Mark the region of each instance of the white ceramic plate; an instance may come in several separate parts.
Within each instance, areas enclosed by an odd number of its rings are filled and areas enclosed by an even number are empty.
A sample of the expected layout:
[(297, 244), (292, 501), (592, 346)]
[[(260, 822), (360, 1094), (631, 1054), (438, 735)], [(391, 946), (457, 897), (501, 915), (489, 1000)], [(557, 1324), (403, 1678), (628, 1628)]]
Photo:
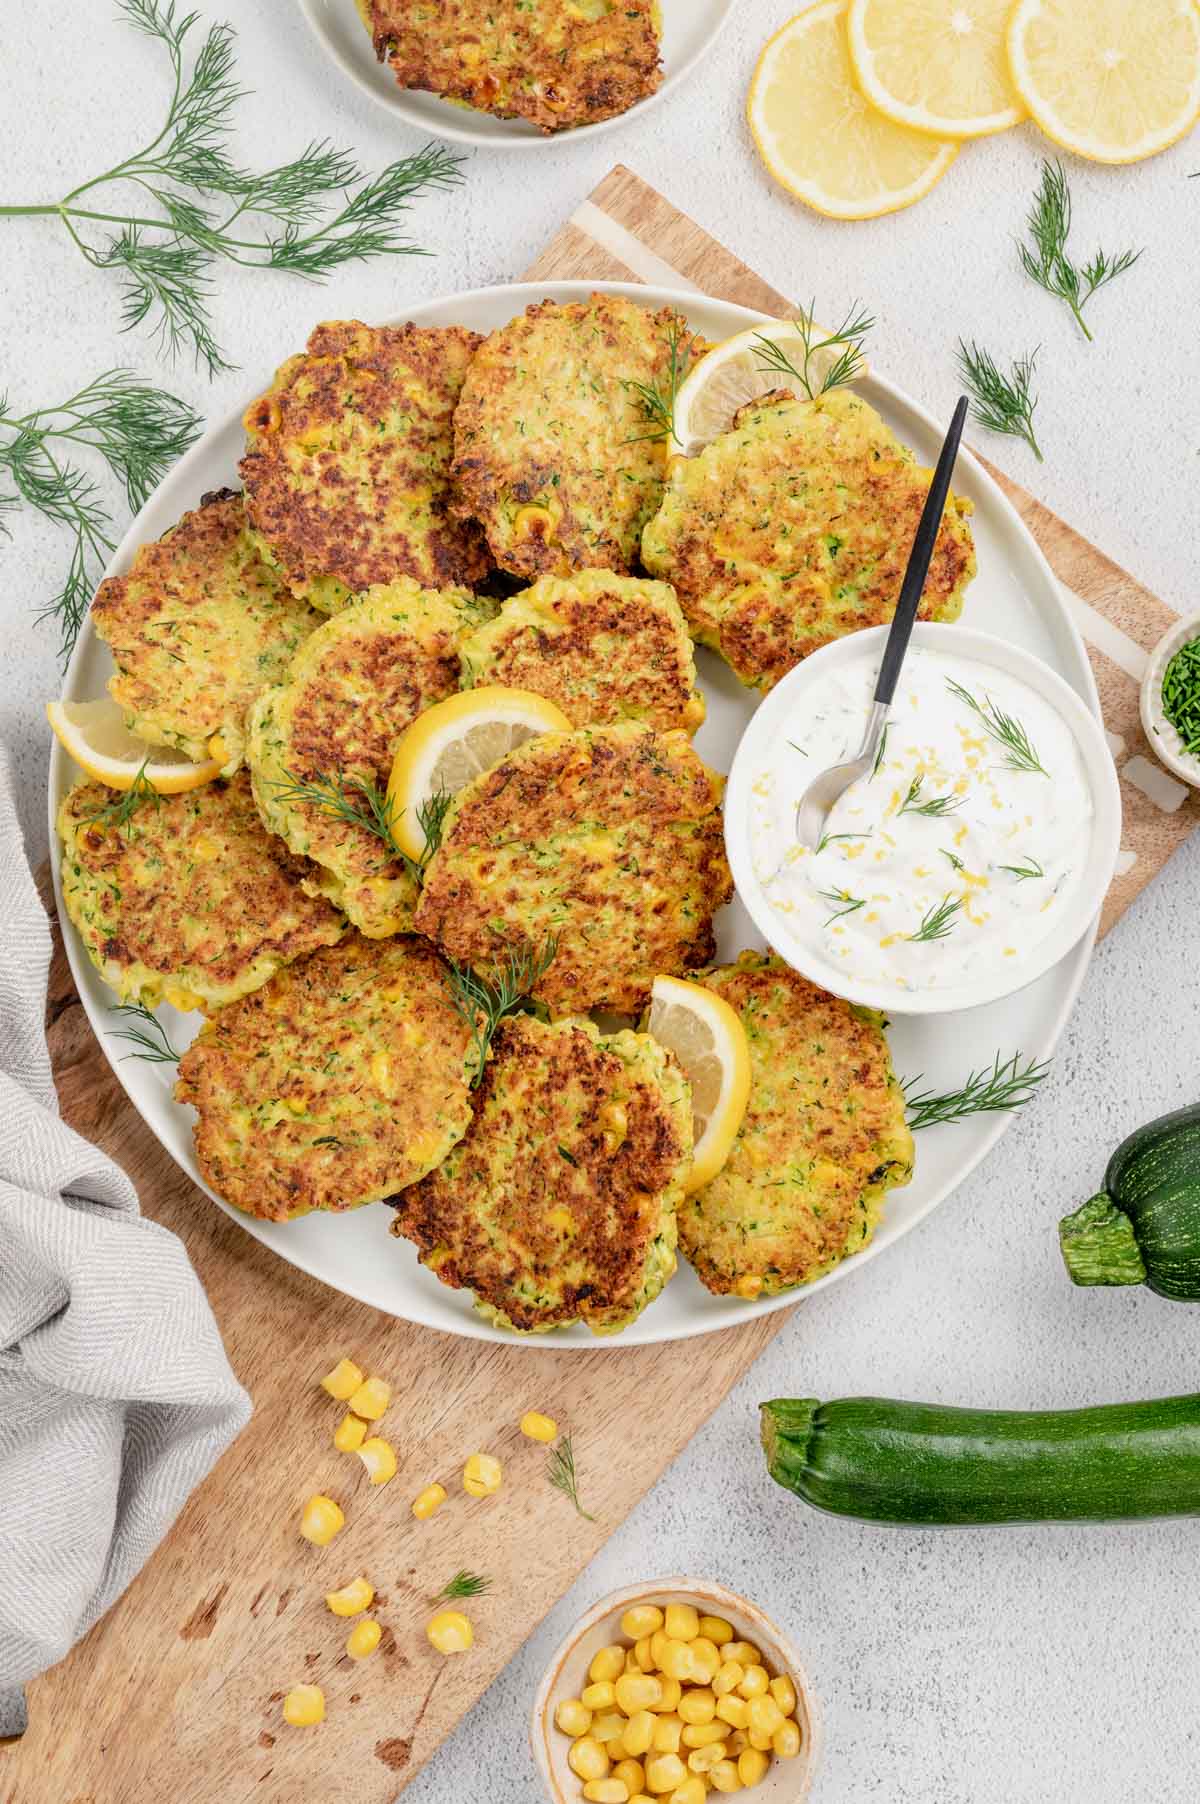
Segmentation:
[(373, 46), (353, 0), (301, 0), (301, 8), (312, 30), (331, 60), (357, 85), (406, 124), (440, 138), (493, 148), (518, 149), (577, 142), (617, 128), (662, 100), (682, 82), (711, 46), (733, 11), (733, 0), (663, 0), (662, 82), (655, 92), (618, 117), (547, 136), (526, 121), (501, 119), (461, 107), (430, 94), (400, 88), (389, 68), (376, 60)]
[[(795, 1301), (797, 1293), (751, 1303), (708, 1295), (685, 1262), (663, 1294), (622, 1336), (598, 1340), (581, 1327), (525, 1340), (505, 1335), (475, 1314), (468, 1293), (449, 1290), (418, 1266), (415, 1249), (387, 1234), (391, 1211), (379, 1203), (342, 1216), (313, 1215), (291, 1224), (259, 1223), (212, 1197), (252, 1235), (328, 1285), (388, 1313), (447, 1332), (532, 1347), (617, 1347), (687, 1338), (734, 1325)], [(965, 450), (959, 460), (955, 489), (973, 499), (980, 573), (967, 595), (965, 622), (1020, 644), (1055, 668), (1098, 715), (1099, 705), (1087, 657), (1048, 566), (1019, 518), (978, 463)], [(990, 1063), (997, 1049), (1045, 1058), (1054, 1048), (1086, 972), (1095, 932), (1094, 926), (1068, 956), (1036, 983), (1009, 998), (962, 1014), (898, 1020), (888, 1036), (900, 1077), (921, 1075), (938, 1089), (958, 1086), (971, 1068)], [(843, 1280), (913, 1227), (966, 1176), (1005, 1131), (1007, 1116), (985, 1116), (921, 1134), (915, 1179), (889, 1196), (884, 1221), (870, 1246), (800, 1295)], [(77, 987), (100, 1043), (138, 1112), (184, 1171), (204, 1189), (192, 1150), (192, 1110), (172, 1102), (173, 1068), (121, 1058), (127, 1047), (113, 1037), (112, 998), (68, 925), (65, 941)], [(206, 491), (233, 483), (244, 442), (240, 407), (183, 457), (134, 522), (108, 568), (123, 572), (139, 544), (162, 535)], [(415, 308), (406, 317), (427, 325), (456, 323), (487, 333), (537, 299), (575, 300), (603, 285), (576, 282), (516, 285), (453, 296)], [(698, 659), (709, 712), (696, 745), (711, 765), (726, 772), (756, 701), (718, 660), (702, 651)], [(699, 295), (610, 283), (605, 288), (652, 307), (673, 304), (705, 338), (721, 339), (758, 322), (759, 315)], [(932, 465), (945, 429), (884, 380), (870, 374), (857, 387), (923, 460)], [(69, 700), (99, 696), (112, 669), (109, 653), (86, 623), (66, 676), (64, 692)], [(736, 900), (718, 919), (718, 954), (723, 961), (762, 941)], [(57, 804), (77, 773), (56, 744), (50, 763), (49, 805), (52, 842)], [(200, 1018), (159, 1011), (178, 1048), (191, 1041)], [(56, 900), (65, 920), (55, 861)], [(279, 359), (297, 347), (280, 344)]]

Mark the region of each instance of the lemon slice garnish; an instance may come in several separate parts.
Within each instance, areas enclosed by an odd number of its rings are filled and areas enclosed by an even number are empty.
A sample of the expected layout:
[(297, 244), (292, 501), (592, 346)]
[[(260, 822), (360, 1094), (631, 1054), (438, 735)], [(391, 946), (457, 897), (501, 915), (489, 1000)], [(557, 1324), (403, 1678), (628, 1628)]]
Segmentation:
[(1189, 131), (1200, 117), (1200, 10), (1189, 0), (1018, 0), (1009, 23), (1007, 45), (1012, 76), (1018, 93), (1041, 129), (1059, 145), (1091, 160), (1116, 163), (1136, 161), (1162, 151)]
[(571, 722), (553, 702), (535, 692), (500, 686), (483, 686), (456, 694), (424, 711), (406, 730), (396, 749), (388, 790), (395, 840), (411, 858), (420, 859), (426, 851), (421, 816), (426, 805), (441, 792), (454, 794), (528, 739), (547, 732), (571, 731)]
[(827, 216), (851, 219), (870, 218), (906, 207), (928, 193), (953, 162), (958, 145), (895, 123), (870, 106), (855, 84), (846, 38), (847, 0), (820, 0), (793, 19), (764, 47), (752, 82), (748, 104), (749, 125), (762, 158), (775, 178), (799, 199)]
[[(786, 387), (804, 399), (804, 387), (763, 359), (764, 340), (778, 347), (802, 376), (805, 372), (804, 347), (794, 322), (765, 319), (761, 326), (749, 329), (718, 344), (699, 361), (679, 389), (674, 407), (673, 444), (685, 456), (693, 456), (731, 427), (736, 411), (771, 391)], [(812, 353), (807, 366), (807, 380), (814, 393), (842, 350), (836, 345)], [(829, 334), (816, 324), (809, 335), (814, 346)], [(865, 358), (859, 366), (858, 375), (866, 372)]]
[(182, 752), (151, 745), (132, 734), (126, 726), (122, 710), (109, 697), (87, 702), (55, 701), (47, 704), (47, 717), (55, 735), (65, 751), (90, 777), (118, 791), (130, 790), (140, 773), (158, 794), (171, 795), (194, 789), (216, 779), (222, 766), (217, 758), (196, 764)]
[(740, 1019), (728, 1002), (702, 985), (669, 976), (654, 979), (647, 1031), (676, 1056), (691, 1085), (695, 1141), (692, 1166), (685, 1189), (690, 1194), (711, 1182), (725, 1165), (742, 1122), (750, 1096), (751, 1069), (747, 1038)]
[(1019, 123), (1026, 113), (1011, 80), (1005, 39), (1013, 0), (851, 0), (847, 20), (849, 49), (857, 82), (870, 103), (890, 119), (926, 133), (959, 139), (1000, 132)]

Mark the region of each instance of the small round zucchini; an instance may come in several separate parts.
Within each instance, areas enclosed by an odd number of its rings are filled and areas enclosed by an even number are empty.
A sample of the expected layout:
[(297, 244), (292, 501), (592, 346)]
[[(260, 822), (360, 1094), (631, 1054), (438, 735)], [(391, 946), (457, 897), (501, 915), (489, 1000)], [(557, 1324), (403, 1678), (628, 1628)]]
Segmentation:
[(1169, 1300), (1200, 1301), (1200, 1104), (1161, 1117), (1134, 1132), (1117, 1148), (1108, 1165), (1103, 1190), (1059, 1223), (1060, 1248), (1072, 1281), (1082, 1286), (1144, 1284)]

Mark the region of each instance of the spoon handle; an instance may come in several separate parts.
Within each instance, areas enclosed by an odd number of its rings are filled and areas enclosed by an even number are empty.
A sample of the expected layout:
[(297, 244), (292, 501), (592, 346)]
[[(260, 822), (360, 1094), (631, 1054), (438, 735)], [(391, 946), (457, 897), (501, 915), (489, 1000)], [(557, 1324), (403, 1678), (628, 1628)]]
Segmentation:
[(961, 396), (940, 453), (916, 532), (879, 671), (874, 697), (876, 703), (890, 704), (896, 688), (924, 587), (942, 518), (968, 407), (967, 396)]

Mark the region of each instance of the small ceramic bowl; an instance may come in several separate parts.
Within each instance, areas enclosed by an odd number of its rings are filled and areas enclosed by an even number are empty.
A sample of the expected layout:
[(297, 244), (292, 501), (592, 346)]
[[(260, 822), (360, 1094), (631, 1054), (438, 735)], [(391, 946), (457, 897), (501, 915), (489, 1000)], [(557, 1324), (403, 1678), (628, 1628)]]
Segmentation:
[(1176, 729), (1165, 716), (1162, 705), (1162, 682), (1168, 664), (1181, 647), (1200, 636), (1200, 613), (1194, 613), (1178, 620), (1154, 649), (1142, 680), (1140, 695), (1140, 711), (1143, 728), (1153, 753), (1165, 767), (1187, 784), (1200, 788), (1200, 758), (1186, 751)]
[(691, 1603), (699, 1613), (720, 1616), (731, 1623), (740, 1639), (752, 1641), (762, 1652), (772, 1673), (790, 1676), (797, 1694), (796, 1718), (802, 1733), (801, 1752), (792, 1760), (773, 1759), (767, 1773), (751, 1794), (759, 1804), (802, 1804), (809, 1796), (820, 1756), (821, 1730), (818, 1709), (795, 1648), (777, 1626), (754, 1604), (714, 1582), (678, 1577), (670, 1577), (618, 1591), (597, 1602), (568, 1634), (551, 1659), (534, 1704), (531, 1726), (532, 1752), (551, 1804), (582, 1804), (583, 1782), (567, 1764), (572, 1739), (557, 1728), (553, 1719), (559, 1702), (581, 1695), (592, 1659), (602, 1647), (627, 1640), (619, 1628), (622, 1615), (635, 1604)]

